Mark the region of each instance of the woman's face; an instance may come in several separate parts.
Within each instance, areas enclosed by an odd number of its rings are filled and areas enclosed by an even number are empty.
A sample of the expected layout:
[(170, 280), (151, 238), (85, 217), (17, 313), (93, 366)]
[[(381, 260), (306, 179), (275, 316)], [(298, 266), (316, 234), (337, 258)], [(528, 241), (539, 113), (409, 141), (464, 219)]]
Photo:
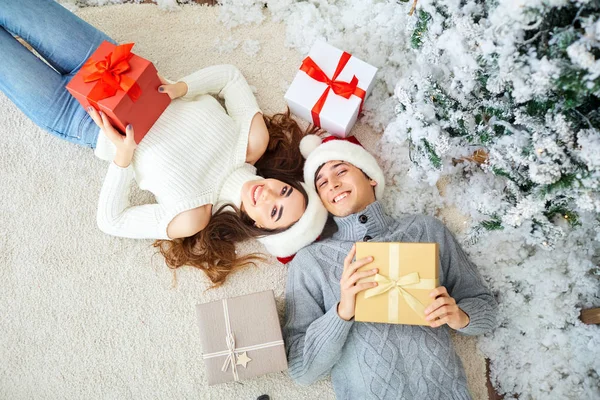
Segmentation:
[(303, 194), (288, 184), (275, 179), (264, 179), (246, 182), (243, 186), (241, 194), (242, 202), (241, 209), (248, 214), (251, 219), (255, 221), (255, 225), (260, 228), (267, 229), (286, 228), (298, 221), (305, 211), (306, 206)]

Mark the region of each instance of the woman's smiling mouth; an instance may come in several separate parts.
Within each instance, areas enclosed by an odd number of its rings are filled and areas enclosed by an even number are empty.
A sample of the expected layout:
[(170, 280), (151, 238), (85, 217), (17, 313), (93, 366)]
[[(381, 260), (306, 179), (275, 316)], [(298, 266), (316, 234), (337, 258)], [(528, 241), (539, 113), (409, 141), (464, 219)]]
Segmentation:
[(257, 205), (257, 201), (261, 194), (263, 189), (263, 185), (256, 185), (252, 188), (251, 195), (253, 201), (253, 205)]

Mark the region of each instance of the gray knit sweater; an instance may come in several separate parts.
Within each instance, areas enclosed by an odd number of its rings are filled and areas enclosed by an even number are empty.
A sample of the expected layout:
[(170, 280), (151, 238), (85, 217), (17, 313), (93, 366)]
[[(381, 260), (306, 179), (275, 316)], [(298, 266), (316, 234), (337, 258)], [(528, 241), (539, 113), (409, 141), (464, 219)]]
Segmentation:
[(286, 319), (284, 334), (289, 364), (289, 374), (298, 383), (308, 385), (330, 374), (337, 399), (414, 399), (418, 400), (451, 399), (470, 399), (465, 373), (461, 362), (454, 350), (447, 325), (437, 328), (419, 326), (369, 323), (342, 320), (337, 313), (340, 291), (339, 284), (343, 267), (343, 261), (354, 242), (365, 240), (384, 242), (438, 242), (440, 254), (440, 284), (446, 287), (459, 306), (470, 318), (470, 324), (458, 332), (468, 335), (478, 335), (492, 330), (496, 325), (497, 304), (474, 265), (467, 257), (454, 237), (441, 222), (434, 218), (415, 214), (396, 221), (385, 214), (380, 203), (375, 201), (362, 212), (342, 218), (334, 218), (339, 230), (329, 239), (315, 243), (301, 250), (289, 265), (286, 298)]

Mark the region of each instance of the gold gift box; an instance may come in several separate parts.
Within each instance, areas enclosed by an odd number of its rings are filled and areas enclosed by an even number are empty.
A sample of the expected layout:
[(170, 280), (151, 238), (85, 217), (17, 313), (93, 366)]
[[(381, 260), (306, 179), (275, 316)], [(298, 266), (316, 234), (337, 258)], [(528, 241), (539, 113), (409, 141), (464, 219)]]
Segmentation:
[(428, 294), (439, 285), (438, 267), (439, 263), (438, 243), (392, 243), (358, 242), (356, 246), (356, 260), (370, 256), (374, 257), (374, 261), (358, 270), (362, 271), (378, 268), (377, 277), (373, 276), (362, 279), (358, 282), (367, 282), (376, 281), (380, 284), (374, 288), (365, 290), (356, 294), (355, 317), (356, 321), (430, 326), (425, 320), (423, 310), (434, 301)]

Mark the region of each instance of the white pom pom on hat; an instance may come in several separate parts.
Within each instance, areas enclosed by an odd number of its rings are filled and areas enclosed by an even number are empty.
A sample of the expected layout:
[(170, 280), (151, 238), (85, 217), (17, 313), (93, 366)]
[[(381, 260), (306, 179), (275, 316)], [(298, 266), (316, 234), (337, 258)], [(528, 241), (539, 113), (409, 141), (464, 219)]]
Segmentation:
[(322, 143), (322, 139), (316, 135), (308, 135), (301, 139), (300, 146), (300, 151), (304, 158), (308, 158), (309, 154), (318, 147)]
[(307, 135), (302, 140), (300, 144), (301, 152), (306, 159), (304, 170), (304, 181), (314, 189), (315, 175), (318, 169), (324, 164), (330, 161), (337, 160), (348, 162), (361, 170), (377, 183), (375, 187), (375, 195), (377, 200), (381, 199), (383, 195), (385, 187), (385, 177), (374, 156), (369, 153), (355, 137), (341, 138), (330, 136), (322, 139), (316, 135)]

